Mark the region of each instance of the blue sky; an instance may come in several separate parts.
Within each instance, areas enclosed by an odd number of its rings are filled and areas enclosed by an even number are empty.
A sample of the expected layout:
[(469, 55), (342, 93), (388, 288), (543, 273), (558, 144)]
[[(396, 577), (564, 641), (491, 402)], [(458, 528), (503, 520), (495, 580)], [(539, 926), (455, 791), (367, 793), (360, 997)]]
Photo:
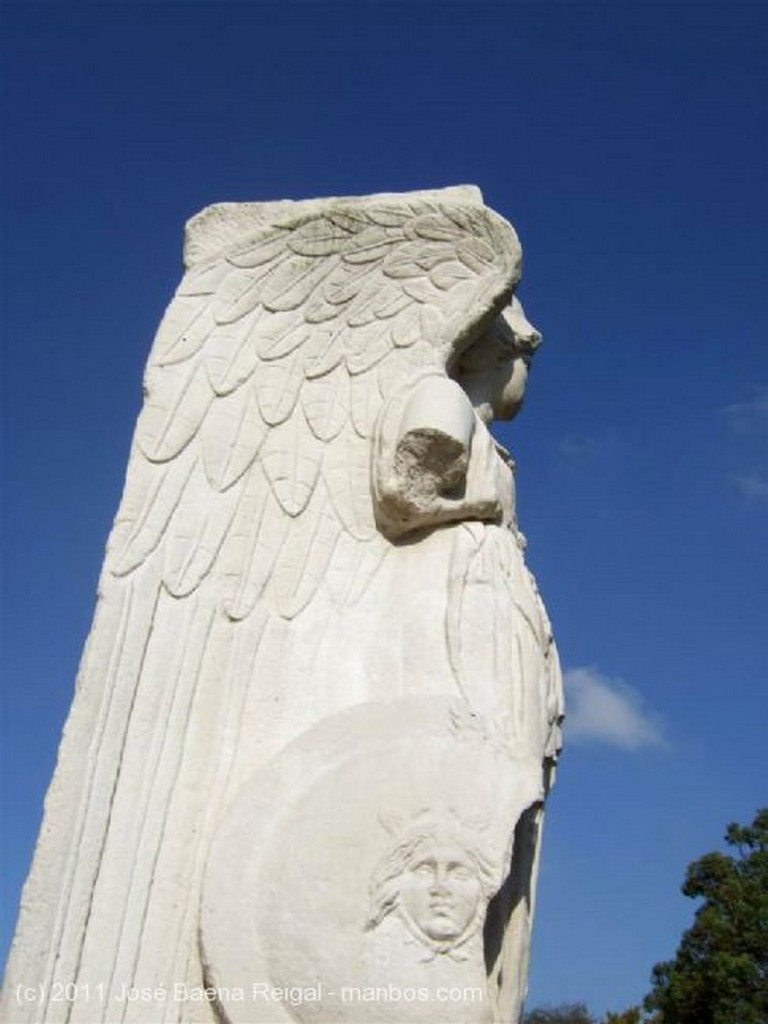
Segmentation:
[(104, 544), (119, 499), (133, 424), (141, 402), (141, 374), (156, 325), (179, 279), (182, 223), (210, 202), (403, 190), (472, 181), (519, 230), (527, 259), (521, 298), (543, 335), (523, 415), (499, 434), (519, 459), (519, 514), (568, 673), (571, 728), (547, 823), (529, 1003), (585, 1001), (596, 1014), (641, 1000), (653, 963), (671, 955), (694, 907), (678, 893), (687, 862), (720, 844), (728, 820), (747, 821), (766, 800), (768, 561), (768, 317), (766, 313), (768, 10), (764, 4), (446, 3), (219, 3), (4, 4), (3, 228), (3, 879), (0, 939), (7, 946), (93, 605)]

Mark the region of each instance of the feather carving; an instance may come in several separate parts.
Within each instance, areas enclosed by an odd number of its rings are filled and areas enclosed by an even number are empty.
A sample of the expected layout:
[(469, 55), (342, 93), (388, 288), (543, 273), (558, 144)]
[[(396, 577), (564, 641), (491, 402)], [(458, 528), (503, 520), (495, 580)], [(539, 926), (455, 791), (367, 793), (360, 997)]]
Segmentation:
[(321, 582), (332, 557), (341, 529), (322, 486), (317, 491), (309, 514), (293, 520), (289, 526), (289, 531), (285, 546), (285, 556), (281, 558), (275, 570), (276, 595), (279, 611), (284, 618), (293, 618), (304, 608), (314, 595)]
[(271, 219), (257, 220), (208, 259), (202, 258), (188, 271), (161, 324), (147, 374), (147, 402), (139, 420), (126, 493), (108, 563), (113, 574), (131, 576), (146, 560), (159, 558), (165, 586), (174, 599), (185, 600), (210, 579), (229, 620), (239, 621), (261, 607), (291, 619), (322, 593), (335, 606), (359, 600), (386, 555), (388, 543), (376, 530), (370, 487), (372, 437), (384, 403), (396, 387), (423, 371), (443, 373), (454, 351), (502, 307), (519, 274), (519, 249), (511, 227), (482, 206), (409, 197), (377, 201), (331, 201), (294, 214), (286, 203)]
[(268, 427), (260, 413), (253, 384), (250, 383), (215, 402), (201, 429), (201, 449), (202, 461), (209, 484), (217, 493), (226, 490), (246, 472), (254, 460), (265, 437)]
[(144, 408), (137, 424), (137, 442), (150, 461), (164, 462), (178, 455), (196, 433), (213, 400), (213, 392), (203, 366), (194, 362), (179, 376), (172, 373), (164, 366), (147, 378), (147, 396)]
[(343, 366), (338, 365), (325, 375), (307, 379), (302, 388), (302, 404), (307, 422), (315, 437), (324, 442), (332, 441), (339, 433), (347, 421), (349, 414), (349, 375)]
[(164, 316), (159, 328), (153, 355), (154, 365), (159, 366), (181, 362), (196, 354), (205, 343), (210, 334), (214, 323), (212, 310), (200, 301), (200, 295), (187, 296), (182, 294), (172, 305)]
[(251, 378), (258, 363), (258, 354), (253, 338), (254, 329), (258, 321), (258, 316), (231, 324), (218, 325), (211, 331), (206, 348), (206, 367), (212, 388), (218, 396), (225, 396)]

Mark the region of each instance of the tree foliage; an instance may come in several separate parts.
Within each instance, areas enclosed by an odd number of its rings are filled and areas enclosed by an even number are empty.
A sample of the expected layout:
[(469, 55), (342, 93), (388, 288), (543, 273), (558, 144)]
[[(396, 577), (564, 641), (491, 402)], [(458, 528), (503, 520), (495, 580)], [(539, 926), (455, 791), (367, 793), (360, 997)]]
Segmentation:
[(642, 1024), (643, 1015), (640, 1007), (632, 1007), (622, 1012), (616, 1013), (608, 1012), (602, 1024)]
[(580, 1003), (552, 1006), (540, 1007), (530, 1011), (524, 1015), (523, 1024), (595, 1024), (585, 1005)]
[(768, 1020), (768, 809), (761, 809), (750, 826), (729, 825), (725, 839), (737, 854), (710, 853), (689, 865), (682, 891), (686, 896), (703, 899), (691, 927), (683, 934), (675, 959), (655, 966), (652, 975), (653, 990), (644, 1003), (655, 1024), (766, 1024)]
[[(524, 1015), (523, 1024), (599, 1024), (590, 1014), (583, 1003), (570, 1003), (560, 1005), (536, 1008)], [(621, 1013), (608, 1013), (600, 1024), (641, 1024), (642, 1016), (640, 1008), (631, 1008)]]

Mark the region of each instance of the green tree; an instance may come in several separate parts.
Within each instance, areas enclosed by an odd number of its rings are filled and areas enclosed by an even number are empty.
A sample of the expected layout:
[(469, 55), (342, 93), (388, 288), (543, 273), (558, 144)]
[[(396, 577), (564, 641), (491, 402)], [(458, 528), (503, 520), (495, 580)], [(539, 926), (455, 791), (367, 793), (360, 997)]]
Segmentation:
[(603, 1024), (642, 1024), (642, 1010), (638, 1007), (632, 1007), (622, 1012), (616, 1013), (608, 1012), (604, 1019)]
[(653, 1024), (768, 1024), (768, 809), (761, 809), (750, 826), (729, 825), (725, 842), (738, 853), (732, 856), (717, 852), (707, 854), (689, 865), (682, 891), (687, 896), (705, 900), (696, 912), (693, 926), (683, 934), (675, 959), (655, 966), (652, 975), (652, 991), (645, 1001), (645, 1009), (653, 1015)]
[[(576, 1003), (536, 1008), (524, 1015), (523, 1024), (599, 1024), (589, 1013), (585, 1005), (581, 1003)], [(642, 1014), (640, 1008), (634, 1007), (620, 1013), (608, 1012), (600, 1024), (642, 1024)]]
[(566, 1004), (536, 1008), (526, 1013), (523, 1018), (523, 1024), (595, 1024), (594, 1020), (588, 1012), (586, 1006), (580, 1003)]

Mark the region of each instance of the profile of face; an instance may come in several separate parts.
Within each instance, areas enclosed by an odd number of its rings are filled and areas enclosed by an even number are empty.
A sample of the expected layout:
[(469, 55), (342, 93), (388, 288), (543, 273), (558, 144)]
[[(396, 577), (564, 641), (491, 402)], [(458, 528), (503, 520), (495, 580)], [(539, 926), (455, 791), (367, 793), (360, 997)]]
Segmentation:
[(416, 848), (401, 880), (399, 903), (399, 910), (411, 927), (422, 933), (429, 940), (442, 943), (460, 939), (475, 921), (482, 893), (482, 886), (476, 867), (466, 853), (459, 846), (430, 837)]
[(526, 318), (520, 302), (514, 297), (511, 303), (497, 318), (491, 328), (461, 356), (456, 377), (469, 396), (479, 414), (486, 419), (508, 420), (513, 418), (522, 407), (527, 383), (529, 367), (535, 350), (541, 341), (541, 335)]

